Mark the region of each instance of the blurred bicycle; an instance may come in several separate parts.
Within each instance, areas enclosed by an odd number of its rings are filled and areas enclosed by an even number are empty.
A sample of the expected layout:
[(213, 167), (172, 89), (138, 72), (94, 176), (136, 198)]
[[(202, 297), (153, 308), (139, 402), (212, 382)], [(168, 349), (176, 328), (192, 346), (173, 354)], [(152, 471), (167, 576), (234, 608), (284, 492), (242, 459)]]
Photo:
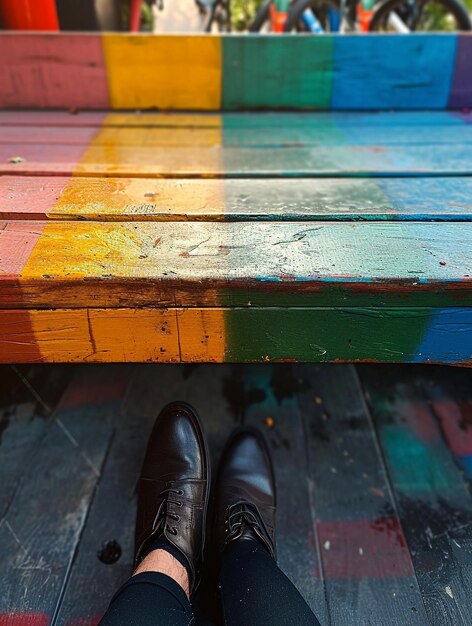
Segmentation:
[[(338, 31), (343, 32), (352, 32), (361, 31), (399, 33), (404, 34), (412, 32), (443, 32), (468, 31), (472, 30), (472, 23), (467, 10), (460, 0), (383, 0), (377, 3), (372, 7), (367, 7), (358, 0), (296, 0), (291, 6), (284, 27), (285, 32), (299, 31), (330, 32), (336, 32), (331, 16), (334, 10), (339, 12), (340, 18)], [(315, 19), (315, 28), (307, 28), (307, 16), (310, 12)]]

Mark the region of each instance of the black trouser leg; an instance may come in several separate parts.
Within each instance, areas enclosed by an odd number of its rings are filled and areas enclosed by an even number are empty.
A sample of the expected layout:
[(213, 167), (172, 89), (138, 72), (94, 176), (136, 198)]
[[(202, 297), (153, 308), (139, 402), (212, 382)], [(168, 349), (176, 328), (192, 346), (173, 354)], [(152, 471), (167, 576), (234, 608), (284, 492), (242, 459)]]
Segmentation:
[(192, 622), (193, 616), (191, 606), (183, 590), (178, 583), (164, 574), (153, 572), (145, 572), (130, 578), (118, 591), (113, 598), (107, 611), (101, 621), (99, 626), (186, 626)]
[(320, 626), (318, 621), (296, 588), (280, 569), (264, 547), (252, 540), (240, 540), (229, 544), (225, 550), (222, 559), (219, 581), (224, 621), (227, 626)]

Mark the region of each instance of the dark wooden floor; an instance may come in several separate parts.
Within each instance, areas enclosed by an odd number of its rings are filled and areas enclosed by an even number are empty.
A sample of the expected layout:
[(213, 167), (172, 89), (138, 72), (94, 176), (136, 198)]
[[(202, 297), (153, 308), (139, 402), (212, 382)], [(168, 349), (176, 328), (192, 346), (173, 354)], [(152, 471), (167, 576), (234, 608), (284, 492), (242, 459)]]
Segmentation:
[(96, 624), (114, 590), (131, 573), (136, 483), (147, 436), (160, 406), (173, 399), (183, 398), (196, 406), (205, 420), (215, 463), (229, 431), (241, 422), (255, 424), (266, 433), (275, 461), (279, 495), (278, 522), (278, 561), (317, 613), (322, 625), (470, 625), (472, 621), (472, 371), (445, 367), (350, 365), (303, 366), (251, 366), (33, 366), (0, 368), (0, 561), (1, 567), (0, 625), (23, 626), (67, 625), (90, 626)]

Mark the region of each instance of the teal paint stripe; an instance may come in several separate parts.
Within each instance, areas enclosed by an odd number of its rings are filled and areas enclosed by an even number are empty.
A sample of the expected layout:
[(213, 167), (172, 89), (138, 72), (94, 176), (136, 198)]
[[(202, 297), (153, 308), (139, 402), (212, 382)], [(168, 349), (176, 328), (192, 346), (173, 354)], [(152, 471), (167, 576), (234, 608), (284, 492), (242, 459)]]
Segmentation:
[(332, 72), (333, 67), (332, 58), (334, 42), (333, 37), (277, 36), (256, 35), (258, 36), (227, 36), (222, 38), (223, 75), (222, 80), (222, 108), (232, 110), (240, 109), (283, 108), (328, 109), (331, 98)]

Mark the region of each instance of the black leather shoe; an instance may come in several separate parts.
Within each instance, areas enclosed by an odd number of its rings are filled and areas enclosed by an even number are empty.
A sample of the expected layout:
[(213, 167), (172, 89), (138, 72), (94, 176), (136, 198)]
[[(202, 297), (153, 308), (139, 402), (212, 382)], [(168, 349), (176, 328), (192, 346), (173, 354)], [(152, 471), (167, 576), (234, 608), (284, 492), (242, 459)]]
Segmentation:
[(264, 545), (275, 559), (275, 518), (276, 492), (274, 474), (269, 451), (262, 435), (258, 430), (242, 426), (233, 433), (222, 455), (215, 490), (214, 535), (221, 552), (230, 542), (251, 539), (255, 539)]
[(152, 544), (159, 538), (171, 543), (185, 558), (188, 563), (190, 590), (196, 587), (202, 557), (210, 486), (210, 465), (206, 439), (197, 414), (192, 407), (182, 402), (174, 402), (163, 408), (156, 421), (149, 440), (138, 486), (138, 505), (136, 529), (136, 566), (140, 563)]

